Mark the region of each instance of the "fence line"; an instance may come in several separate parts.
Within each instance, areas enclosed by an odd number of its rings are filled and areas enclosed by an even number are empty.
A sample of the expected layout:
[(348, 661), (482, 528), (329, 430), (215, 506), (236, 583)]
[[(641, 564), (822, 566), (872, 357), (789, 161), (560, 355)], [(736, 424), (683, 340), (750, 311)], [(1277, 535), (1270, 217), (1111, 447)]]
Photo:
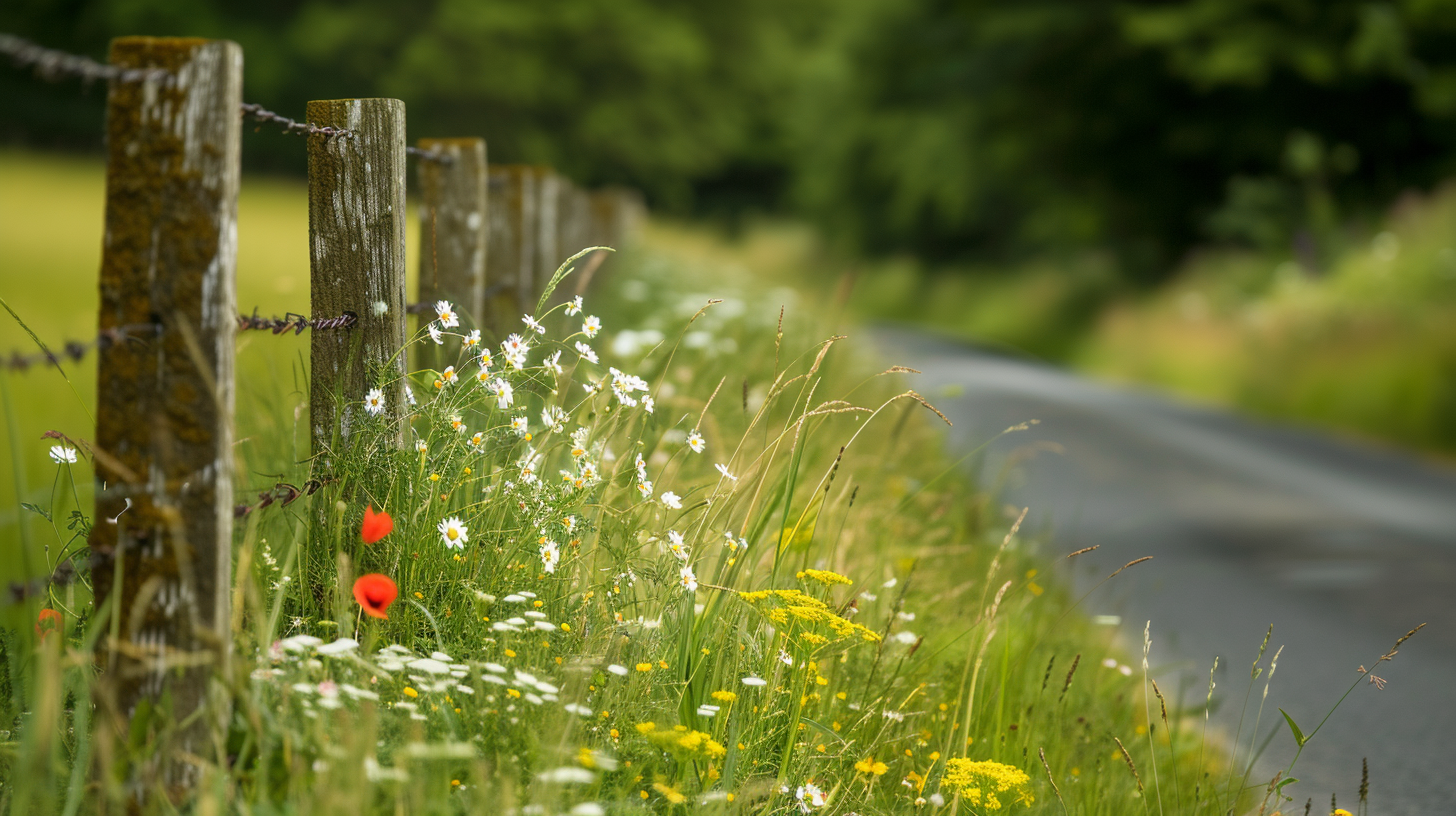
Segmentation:
[[(458, 303), (466, 321), (501, 332), (534, 309), (542, 287), (561, 262), (587, 246), (621, 246), (643, 211), (639, 197), (622, 190), (583, 191), (547, 167), (488, 165), (484, 139), (432, 139), (406, 146), (404, 102), (387, 99), (310, 101), (305, 124), (241, 101), (242, 51), (231, 42), (176, 38), (115, 39), (108, 66), (0, 33), (0, 52), (42, 79), (108, 80), (106, 229), (97, 338), (30, 355), (14, 354), (4, 365), (13, 371), (98, 349), (97, 433), (90, 451), (97, 475), (97, 519), (89, 540), (98, 609), (111, 608), (114, 625), (99, 647), (98, 707), (125, 721), (140, 703), (170, 697), (177, 722), (201, 707), (209, 669), (227, 660), (232, 521), (264, 507), (288, 505), (330, 482), (330, 453), (348, 440), (367, 388), (387, 388), (387, 413), (399, 417), (404, 410), (406, 314), (431, 312), (436, 298)], [(243, 117), (305, 136), (309, 160), (310, 314), (326, 317), (238, 315), (235, 302), (236, 213)], [(311, 331), (310, 428), (315, 456), (313, 476), (301, 487), (279, 482), (248, 503), (233, 504), (231, 446), (234, 334), (248, 329), (297, 334)], [(419, 302), (407, 305), (404, 272), (405, 165), (408, 154), (428, 160), (420, 164), (422, 273)], [(207, 725), (196, 717), (158, 766), (127, 770), (139, 797), (159, 784), (175, 790), (193, 783), (194, 766), (184, 760)], [(584, 262), (578, 293), (606, 256), (600, 253)]]

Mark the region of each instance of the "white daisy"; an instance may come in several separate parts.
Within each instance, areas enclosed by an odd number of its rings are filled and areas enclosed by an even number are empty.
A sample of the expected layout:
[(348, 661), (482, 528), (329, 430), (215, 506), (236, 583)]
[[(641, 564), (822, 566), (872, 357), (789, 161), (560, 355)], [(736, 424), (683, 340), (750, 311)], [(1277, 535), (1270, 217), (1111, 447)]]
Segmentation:
[(457, 380), (457, 374), (453, 366), (447, 366), (445, 370), (440, 373), (440, 380), (443, 384), (448, 385), (455, 383)]
[(699, 586), (694, 571), (690, 565), (684, 565), (680, 571), (680, 583), (687, 592), (695, 592)]
[(452, 415), (450, 419), (450, 424), (453, 430), (463, 433), (466, 429), (463, 419), (460, 415)]
[(543, 366), (557, 376), (563, 375), (563, 368), (560, 363), (561, 350), (557, 350), (551, 355), (543, 360)]
[(559, 548), (555, 541), (548, 540), (540, 547), (540, 554), (545, 572), (550, 573), (554, 573), (560, 557)]
[(563, 526), (568, 534), (569, 535), (575, 532), (577, 521), (573, 515), (568, 515), (562, 522)]
[(578, 295), (566, 305), (565, 312), (567, 316), (574, 316), (582, 312), (583, 306), (583, 300), (582, 296)]
[(73, 464), (77, 462), (77, 454), (76, 449), (65, 445), (54, 445), (49, 450), (49, 456), (54, 462), (59, 463)]
[(655, 410), (655, 401), (652, 396), (648, 395), (642, 398), (642, 404), (647, 413), (652, 414)]
[(468, 540), (468, 529), (458, 518), (453, 516), (440, 522), (437, 528), (442, 537), (442, 541), (448, 548), (461, 549)]
[(428, 450), (428, 446), (425, 440), (421, 439), (416, 441), (415, 447), (419, 453), (426, 453)]
[(595, 351), (587, 344), (580, 341), (575, 341), (575, 347), (581, 358), (585, 359), (594, 364), (600, 361)]
[(643, 500), (650, 499), (653, 492), (653, 483), (650, 481), (643, 481), (638, 484), (637, 488)]
[(365, 399), (365, 407), (369, 414), (376, 415), (380, 415), (384, 413), (385, 407), (385, 399), (381, 389), (375, 388), (368, 392)]
[(595, 337), (601, 329), (601, 322), (599, 318), (595, 316), (588, 316), (584, 318), (582, 332), (590, 339)]
[(540, 335), (544, 335), (545, 331), (545, 327), (540, 323), (531, 315), (523, 315), (523, 322), (529, 330), (534, 332)]
[(523, 416), (516, 416), (511, 419), (511, 429), (519, 436), (525, 436), (528, 432), (528, 420)]
[(688, 435), (687, 444), (694, 453), (702, 453), (705, 449), (706, 445), (705, 438), (695, 430)]
[(714, 466), (720, 473), (724, 477), (732, 481), (737, 482), (738, 477), (730, 473), (726, 465), (719, 463)]
[(767, 681), (762, 678), (755, 676), (746, 676), (740, 679), (744, 685), (752, 687), (763, 687), (767, 685)]
[(472, 330), (463, 338), (462, 343), (463, 349), (470, 350), (479, 347), (481, 342), (481, 334), (479, 330)]
[(797, 788), (795, 795), (802, 813), (808, 813), (812, 810), (823, 807), (827, 802), (827, 797), (825, 793), (811, 782)]
[(458, 315), (454, 312), (452, 304), (447, 301), (441, 300), (436, 302), (435, 307), (436, 312), (442, 327), (447, 328), (455, 327), (459, 325)]
[(671, 491), (666, 491), (661, 495), (660, 499), (663, 505), (670, 509), (679, 510), (682, 508), (681, 499), (678, 495)]
[(477, 361), (482, 370), (488, 370), (493, 364), (494, 360), (491, 352), (489, 348), (482, 346), (479, 350), (479, 357)]
[(509, 382), (499, 377), (491, 381), (488, 386), (491, 393), (496, 399), (498, 409), (504, 410), (509, 408), (513, 402), (513, 389)]
[(640, 452), (635, 455), (634, 467), (639, 481), (647, 481), (647, 475), (646, 462)]
[(681, 534), (675, 531), (668, 531), (669, 544), (669, 548), (672, 554), (680, 560), (685, 562), (689, 559), (690, 555), (689, 551)]
[(438, 345), (443, 345), (443, 337), (441, 329), (433, 322), (428, 325), (427, 330), (430, 337), (433, 342)]

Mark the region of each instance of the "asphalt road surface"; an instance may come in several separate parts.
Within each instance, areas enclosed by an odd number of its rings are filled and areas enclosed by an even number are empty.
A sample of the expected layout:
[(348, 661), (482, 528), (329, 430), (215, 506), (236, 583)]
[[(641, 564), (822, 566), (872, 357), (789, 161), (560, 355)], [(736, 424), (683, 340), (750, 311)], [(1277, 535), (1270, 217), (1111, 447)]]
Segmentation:
[(1054, 553), (1098, 545), (1099, 550), (1079, 558), (1078, 582), (1088, 588), (1129, 560), (1150, 554), (1155, 560), (1131, 568), (1090, 598), (1088, 613), (1122, 615), (1121, 632), (1131, 651), (1141, 648), (1143, 623), (1152, 620), (1153, 663), (1166, 692), (1180, 667), (1190, 675), (1189, 697), (1202, 700), (1212, 659), (1219, 655), (1218, 693), (1229, 697), (1215, 718), (1233, 730), (1254, 658), (1269, 623), (1275, 626), (1269, 652), (1283, 644), (1258, 740), (1281, 728), (1256, 770), (1266, 780), (1286, 765), (1295, 745), (1275, 707), (1284, 707), (1308, 734), (1355, 678), (1357, 666), (1372, 667), (1403, 633), (1422, 621), (1429, 625), (1374, 672), (1389, 683), (1383, 691), (1362, 683), (1305, 749), (1292, 775), (1301, 780), (1290, 791), (1300, 802), (1313, 796), (1316, 814), (1327, 812), (1331, 793), (1354, 812), (1363, 756), (1369, 758), (1371, 814), (1456, 814), (1456, 470), (1409, 455), (1324, 434), (1268, 424), (1142, 392), (1094, 383), (1062, 371), (898, 329), (878, 329), (873, 337), (888, 361), (920, 369), (916, 387), (953, 420), (952, 447), (964, 454), (1012, 425), (1035, 418), (1040, 424), (989, 443), (974, 467), (1008, 504), (1031, 507), (1030, 530), (1045, 534)]

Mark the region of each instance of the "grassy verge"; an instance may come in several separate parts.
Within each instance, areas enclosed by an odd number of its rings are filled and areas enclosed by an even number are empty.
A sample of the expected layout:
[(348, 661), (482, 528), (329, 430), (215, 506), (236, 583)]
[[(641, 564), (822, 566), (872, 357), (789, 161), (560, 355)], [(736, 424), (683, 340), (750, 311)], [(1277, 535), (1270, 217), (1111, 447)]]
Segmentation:
[[(615, 262), (581, 315), (560, 306), (541, 316), (544, 334), (513, 325), (532, 345), (517, 368), (500, 338), (484, 337), (488, 367), (455, 327), (445, 328), (456, 378), (422, 370), (408, 380), (417, 402), (400, 426), (372, 418), (324, 470), (302, 465), (298, 348), (257, 341), (240, 349), (239, 496), (313, 476), (329, 478), (314, 496), (251, 511), (237, 530), (234, 665), (217, 679), (211, 743), (186, 759), (202, 779), (189, 811), (270, 813), (1027, 812), (1095, 814), (1224, 812), (1245, 797), (1245, 781), (1205, 739), (1202, 705), (1166, 709), (1105, 628), (1083, 618), (1053, 565), (1014, 533), (1014, 517), (979, 492), (942, 456), (937, 415), (913, 393), (907, 373), (869, 371), (834, 335), (838, 320), (741, 256), (726, 264), (678, 231), (655, 231), (644, 248)], [(106, 623), (92, 609), (82, 580), (7, 610), (0, 702), (0, 809), (13, 814), (122, 810), (140, 791), (163, 813), (158, 768), (141, 761), (166, 755), (176, 727), (162, 712), (136, 718), (129, 733), (91, 722), (89, 645)], [(19, 490), (56, 519), (90, 512), (86, 464), (37, 464), (47, 445), (28, 432), (43, 425), (86, 436), (86, 422), (41, 407), (67, 393), (57, 376), (6, 375), (11, 401)], [(7, 530), (30, 524), (28, 557), (52, 566), (76, 532), (8, 502)], [(67, 331), (79, 305), (56, 310), (35, 294), (24, 310), (44, 337)], [(277, 232), (239, 230), (243, 248), (302, 230), (302, 222), (279, 217)], [(392, 604), (355, 582), (365, 574), (399, 592)], [(366, 506), (391, 515), (388, 534), (364, 522)], [(298, 187), (277, 186), (285, 210), (302, 198)], [(604, 317), (602, 333), (587, 332), (587, 313)], [(386, 442), (400, 429), (410, 441), (403, 451)]]

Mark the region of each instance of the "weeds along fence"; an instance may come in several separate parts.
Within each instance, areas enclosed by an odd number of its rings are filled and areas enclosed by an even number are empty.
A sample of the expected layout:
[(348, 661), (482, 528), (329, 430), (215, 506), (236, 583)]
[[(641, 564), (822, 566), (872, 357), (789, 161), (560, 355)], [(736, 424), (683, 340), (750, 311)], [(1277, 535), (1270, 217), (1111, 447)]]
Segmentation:
[[(405, 409), (406, 336), (434, 318), (433, 301), (452, 301), (466, 320), (490, 332), (535, 311), (544, 286), (562, 262), (585, 247), (620, 246), (643, 211), (639, 198), (627, 190), (584, 191), (547, 167), (491, 166), (483, 138), (433, 138), (407, 146), (405, 103), (396, 99), (319, 100), (309, 103), (303, 124), (242, 101), (243, 52), (235, 42), (130, 36), (113, 41), (107, 66), (0, 34), (0, 52), (46, 79), (107, 80), (105, 234), (99, 282), (97, 424), (92, 450), (97, 481), (95, 523), (89, 540), (96, 609), (110, 628), (98, 643), (100, 709), (123, 719), (166, 696), (179, 723), (201, 710), (209, 672), (228, 658), (233, 491), (231, 479), (235, 333), (241, 329), (311, 331), (310, 425), (316, 466), (326, 472), (330, 451), (348, 443), (365, 391), (383, 386), (386, 413), (397, 416)], [(234, 290), (242, 117), (304, 136), (308, 157), (311, 314), (274, 319), (239, 315)], [(417, 156), (421, 247), (418, 307), (410, 306), (405, 286), (406, 157)], [(607, 254), (599, 250), (584, 260), (578, 293)], [(90, 346), (73, 342), (66, 352), (78, 359)], [(187, 785), (187, 769), (179, 764), (172, 784)], [(431, 349), (416, 363), (432, 368)]]

